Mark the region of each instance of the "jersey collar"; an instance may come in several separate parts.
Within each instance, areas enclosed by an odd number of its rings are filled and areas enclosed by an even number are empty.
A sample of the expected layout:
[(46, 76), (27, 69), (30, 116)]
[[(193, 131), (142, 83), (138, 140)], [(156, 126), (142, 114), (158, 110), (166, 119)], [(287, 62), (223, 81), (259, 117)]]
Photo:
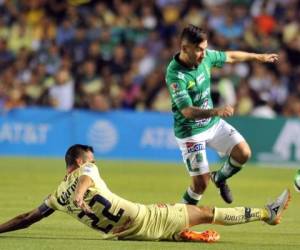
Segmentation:
[(175, 53), (174, 59), (178, 65), (179, 64), (181, 67), (188, 68), (186, 69), (193, 70), (198, 68), (194, 66), (195, 67), (190, 67), (185, 63), (180, 60), (179, 57), (180, 52), (179, 51), (176, 55)]

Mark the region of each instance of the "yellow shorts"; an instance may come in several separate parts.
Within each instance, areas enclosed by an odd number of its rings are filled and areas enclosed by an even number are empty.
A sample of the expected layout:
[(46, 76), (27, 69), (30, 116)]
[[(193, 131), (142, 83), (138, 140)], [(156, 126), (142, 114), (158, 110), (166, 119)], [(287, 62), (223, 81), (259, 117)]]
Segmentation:
[(179, 240), (178, 234), (183, 230), (188, 227), (188, 218), (187, 209), (185, 204), (154, 204), (152, 205), (139, 205), (140, 209), (137, 218), (133, 222), (129, 229), (125, 231), (118, 236), (119, 239), (124, 240)]

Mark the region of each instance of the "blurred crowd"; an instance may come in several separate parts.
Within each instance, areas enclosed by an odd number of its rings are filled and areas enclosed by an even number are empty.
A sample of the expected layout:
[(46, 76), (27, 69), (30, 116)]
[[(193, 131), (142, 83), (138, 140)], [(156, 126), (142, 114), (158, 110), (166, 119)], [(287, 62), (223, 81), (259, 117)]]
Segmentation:
[(164, 79), (165, 68), (172, 57), (179, 49), (179, 34), (184, 26), (190, 23), (207, 29), (209, 36), (209, 48), (221, 50), (241, 50), (260, 53), (279, 53), (280, 58), (277, 64), (263, 64), (254, 62), (234, 64), (227, 64), (223, 69), (215, 69), (212, 74), (212, 96), (216, 105), (233, 104), (238, 115), (253, 115), (273, 118), (277, 115), (292, 116), (300, 116), (300, 0), (274, 0), (270, 1), (256, 0), (137, 0), (128, 1), (122, 0), (98, 1), (94, 0), (0, 0), (0, 110), (8, 110), (15, 107), (36, 106), (52, 106), (61, 110), (68, 110), (76, 108), (104, 111), (118, 109), (141, 110), (170, 111), (170, 102)]

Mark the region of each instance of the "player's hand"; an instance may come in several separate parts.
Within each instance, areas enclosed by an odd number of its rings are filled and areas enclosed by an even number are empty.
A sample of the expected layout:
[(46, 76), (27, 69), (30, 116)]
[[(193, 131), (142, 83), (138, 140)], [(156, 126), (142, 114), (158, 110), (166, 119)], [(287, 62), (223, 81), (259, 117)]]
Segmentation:
[(75, 197), (73, 201), (74, 205), (77, 207), (82, 209), (86, 214), (90, 214), (94, 213), (90, 207), (86, 204), (82, 197)]
[(279, 56), (277, 55), (279, 54), (261, 54), (259, 57), (259, 61), (267, 63), (273, 63), (277, 61), (278, 61)]
[(229, 117), (233, 115), (234, 114), (234, 110), (232, 106), (228, 105), (226, 105), (226, 106), (218, 108), (217, 109), (217, 115), (221, 117)]

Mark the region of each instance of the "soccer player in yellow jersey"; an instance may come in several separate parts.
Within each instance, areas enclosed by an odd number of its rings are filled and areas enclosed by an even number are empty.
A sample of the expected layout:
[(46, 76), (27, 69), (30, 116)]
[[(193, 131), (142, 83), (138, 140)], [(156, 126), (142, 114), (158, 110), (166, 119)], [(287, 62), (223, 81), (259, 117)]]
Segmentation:
[(290, 194), (289, 190), (285, 190), (275, 201), (262, 208), (238, 207), (233, 208), (199, 207), (194, 205), (180, 204), (161, 204), (145, 205), (131, 202), (122, 198), (110, 191), (100, 176), (94, 158), (92, 147), (85, 145), (76, 144), (70, 147), (66, 152), (65, 159), (67, 170), (66, 176), (53, 193), (49, 195), (43, 203), (37, 208), (29, 212), (20, 215), (0, 225), (0, 233), (26, 228), (38, 221), (50, 215), (57, 210), (68, 214), (90, 227), (100, 232), (99, 236), (103, 239), (136, 240), (162, 240), (216, 242), (220, 237), (216, 231), (210, 230), (202, 232), (191, 231), (189, 228), (195, 225), (208, 223), (212, 224), (233, 225), (256, 221), (263, 221), (271, 225), (277, 225), (280, 221), (282, 212), (287, 206), (290, 199)]

